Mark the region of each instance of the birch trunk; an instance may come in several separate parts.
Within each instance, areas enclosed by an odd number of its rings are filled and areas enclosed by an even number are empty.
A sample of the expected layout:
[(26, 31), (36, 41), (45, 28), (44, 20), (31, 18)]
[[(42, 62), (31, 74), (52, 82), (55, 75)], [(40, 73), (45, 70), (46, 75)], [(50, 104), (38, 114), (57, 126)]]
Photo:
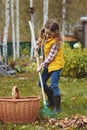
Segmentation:
[(49, 0), (44, 0), (43, 7), (43, 24), (45, 24), (48, 19), (48, 10)]
[(6, 19), (5, 22), (4, 32), (3, 41), (3, 57), (4, 55), (6, 59), (7, 56), (7, 44), (8, 34), (8, 30), (10, 18), (9, 13), (9, 0), (6, 0), (5, 14)]
[[(45, 24), (48, 19), (48, 10), (49, 0), (44, 0), (43, 7), (43, 26)], [(43, 49), (41, 45), (41, 54), (43, 57)]]
[[(32, 36), (31, 37), (31, 47), (30, 58), (31, 62), (33, 60), (34, 48), (34, 44)], [(34, 15), (35, 14), (31, 13), (31, 20), (33, 28), (34, 31)], [(33, 0), (30, 0), (30, 8), (33, 8)]]
[(16, 37), (17, 49), (17, 57), (18, 59), (20, 55), (19, 50), (19, 0), (16, 0)]
[[(34, 48), (34, 44), (32, 36), (31, 37), (31, 53), (30, 60), (32, 61), (33, 60)], [(31, 18), (31, 20), (33, 28), (34, 30), (34, 18), (32, 13)]]
[(66, 0), (62, 0), (62, 30), (63, 42), (64, 42), (65, 29), (65, 23), (66, 11), (66, 7), (65, 3), (66, 5)]
[(13, 59), (15, 62), (16, 58), (16, 51), (15, 38), (15, 33), (14, 20), (14, 0), (11, 0), (11, 14), (12, 26), (12, 36), (13, 48)]

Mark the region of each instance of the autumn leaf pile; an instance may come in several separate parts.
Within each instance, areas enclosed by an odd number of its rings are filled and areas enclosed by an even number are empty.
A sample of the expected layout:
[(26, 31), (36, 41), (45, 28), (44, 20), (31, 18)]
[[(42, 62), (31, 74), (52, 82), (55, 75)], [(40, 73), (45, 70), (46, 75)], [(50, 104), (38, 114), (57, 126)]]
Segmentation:
[(86, 127), (87, 129), (87, 117), (79, 115), (74, 115), (76, 116), (72, 116), (68, 118), (61, 119), (57, 119), (53, 118), (49, 119), (48, 124), (49, 125), (53, 128), (57, 127), (60, 128), (68, 129), (73, 128)]

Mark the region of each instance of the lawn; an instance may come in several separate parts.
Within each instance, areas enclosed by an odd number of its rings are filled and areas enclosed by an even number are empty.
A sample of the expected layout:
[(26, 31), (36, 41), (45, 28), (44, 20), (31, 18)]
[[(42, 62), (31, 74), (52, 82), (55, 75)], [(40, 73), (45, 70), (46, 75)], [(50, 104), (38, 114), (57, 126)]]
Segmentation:
[[(75, 115), (83, 116), (87, 117), (87, 78), (77, 79), (70, 78), (64, 77), (61, 76), (59, 85), (61, 93), (61, 108), (62, 108), (61, 112), (55, 115), (54, 119), (61, 119), (68, 118), (72, 116), (77, 116)], [(21, 96), (34, 96), (32, 95), (39, 96), (37, 95), (41, 96), (41, 91), (37, 84), (38, 78), (38, 74), (34, 71), (27, 74), (23, 73), (19, 74), (16, 74), (16, 76), (10, 77), (4, 77), (0, 76), (0, 96), (6, 97), (7, 96), (11, 96), (11, 91), (13, 86), (16, 85), (17, 85), (20, 92)], [(9, 124), (4, 124), (0, 123), (0, 130), (46, 130), (58, 130), (59, 128), (55, 126), (55, 127), (49, 124), (51, 123), (48, 123), (50, 119), (44, 118), (42, 118), (39, 114), (38, 118), (35, 123), (23, 125)], [(86, 130), (87, 128), (87, 123), (85, 127), (78, 126), (80, 127), (78, 129), (77, 127), (76, 130)], [(40, 104), (41, 107), (42, 105), (42, 97), (41, 97)], [(71, 128), (73, 130), (76, 128)], [(69, 127), (68, 129), (69, 130)]]

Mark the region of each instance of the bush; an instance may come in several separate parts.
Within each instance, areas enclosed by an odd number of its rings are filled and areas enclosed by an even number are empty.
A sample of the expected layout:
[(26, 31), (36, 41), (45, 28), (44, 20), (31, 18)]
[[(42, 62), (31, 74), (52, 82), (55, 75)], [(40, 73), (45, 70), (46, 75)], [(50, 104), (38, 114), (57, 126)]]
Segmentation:
[(36, 70), (36, 62), (35, 61), (31, 62), (29, 59), (29, 56), (25, 55), (26, 56), (23, 56), (16, 60), (14, 69), (18, 72), (21, 73), (28, 73)]
[(74, 43), (74, 48), (72, 49), (68, 43), (67, 43), (63, 45), (63, 49), (65, 61), (65, 65), (63, 69), (62, 74), (63, 76), (67, 76), (79, 78), (87, 76), (87, 49), (86, 48), (82, 48), (80, 43), (76, 43), (76, 46)]

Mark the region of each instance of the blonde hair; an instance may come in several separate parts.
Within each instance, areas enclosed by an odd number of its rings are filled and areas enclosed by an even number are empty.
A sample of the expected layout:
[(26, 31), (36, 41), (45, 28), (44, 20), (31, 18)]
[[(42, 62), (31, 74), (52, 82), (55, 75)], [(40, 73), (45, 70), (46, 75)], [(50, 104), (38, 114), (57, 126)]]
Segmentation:
[(55, 36), (56, 41), (59, 45), (60, 46), (62, 42), (62, 38), (60, 33), (59, 26), (56, 20), (52, 19), (50, 20), (48, 20), (44, 26), (46, 28), (51, 32), (53, 32)]

